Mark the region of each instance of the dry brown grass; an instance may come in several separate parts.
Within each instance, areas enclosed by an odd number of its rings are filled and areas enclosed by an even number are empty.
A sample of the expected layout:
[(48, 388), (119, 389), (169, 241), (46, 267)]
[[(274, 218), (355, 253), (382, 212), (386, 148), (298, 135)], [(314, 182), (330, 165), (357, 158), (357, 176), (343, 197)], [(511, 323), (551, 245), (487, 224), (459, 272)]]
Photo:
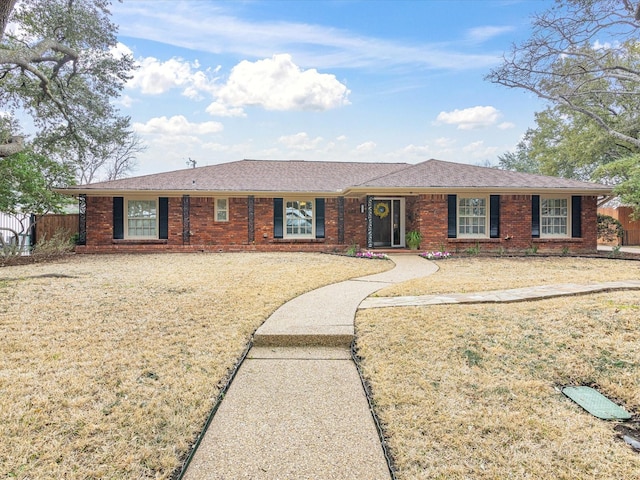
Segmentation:
[[(640, 278), (640, 261), (609, 259), (562, 257), (515, 257), (511, 258), (453, 257), (449, 259), (437, 262), (440, 269), (436, 277), (425, 277), (389, 287), (376, 293), (377, 296), (422, 295), (448, 293), (460, 293), (525, 287), (561, 283), (584, 283), (633, 279)], [(608, 276), (602, 277), (606, 270)]]
[(168, 478), (177, 467), (203, 425), (224, 380), (248, 342), (253, 331), (283, 302), (304, 292), (329, 283), (391, 268), (391, 263), (317, 254), (175, 254), (140, 256), (79, 256), (63, 262), (0, 268), (0, 477), (27, 479), (117, 479)]
[[(640, 412), (640, 291), (617, 292), (512, 304), (488, 305), (462, 305), (373, 309), (358, 312), (356, 324), (359, 352), (363, 359), (363, 369), (373, 389), (375, 404), (397, 466), (399, 480), (424, 478), (455, 479), (551, 478), (556, 479), (640, 479), (640, 456), (616, 437), (615, 423), (598, 420), (564, 397), (555, 387), (564, 384), (592, 384), (636, 415)], [(639, 263), (614, 260), (547, 259), (467, 259), (440, 261), (442, 270), (427, 279), (400, 285), (385, 292), (399, 295), (481, 290), (560, 282), (589, 282), (639, 278)]]

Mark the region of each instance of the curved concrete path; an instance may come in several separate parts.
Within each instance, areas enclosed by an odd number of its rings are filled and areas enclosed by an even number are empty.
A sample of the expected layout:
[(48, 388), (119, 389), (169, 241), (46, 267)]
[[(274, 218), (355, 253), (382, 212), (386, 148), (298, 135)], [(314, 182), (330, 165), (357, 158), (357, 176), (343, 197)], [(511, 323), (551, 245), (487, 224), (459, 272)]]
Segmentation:
[(378, 435), (356, 367), (351, 358), (349, 348), (354, 335), (354, 317), (359, 304), (368, 295), (391, 284), (429, 275), (437, 271), (436, 265), (415, 255), (392, 255), (395, 268), (386, 272), (350, 280), (311, 291), (284, 304), (256, 331), (253, 347), (244, 361), (211, 423), (183, 478), (188, 480), (235, 479), (347, 479), (388, 480), (390, 475)]
[(629, 280), (625, 281), (606, 282), (591, 284), (581, 284), (571, 283), (546, 285), (513, 289), (466, 293), (456, 293), (440, 295), (407, 296), (391, 297), (373, 297), (365, 299), (360, 305), (359, 309), (407, 306), (420, 306), (444, 304), (493, 303), (508, 303), (570, 295), (576, 295), (617, 290), (640, 289), (640, 280)]
[(354, 318), (359, 305), (364, 299), (376, 291), (393, 284), (416, 278), (427, 276), (437, 271), (437, 266), (415, 255), (404, 254), (391, 257), (396, 267), (385, 272), (332, 284), (309, 292), (291, 300), (279, 308), (254, 334), (254, 346), (301, 346), (317, 345), (349, 347), (354, 337)]

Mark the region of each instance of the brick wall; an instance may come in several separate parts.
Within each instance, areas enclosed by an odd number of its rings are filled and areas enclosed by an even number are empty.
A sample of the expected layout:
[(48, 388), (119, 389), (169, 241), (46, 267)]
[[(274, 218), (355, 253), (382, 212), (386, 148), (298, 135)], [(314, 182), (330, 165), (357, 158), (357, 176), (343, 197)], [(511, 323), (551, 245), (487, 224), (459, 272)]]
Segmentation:
[(561, 253), (567, 247), (571, 253), (591, 253), (596, 251), (597, 231), (596, 215), (597, 197), (590, 196), (582, 197), (581, 238), (549, 239), (532, 238), (531, 230), (532, 216), (530, 195), (500, 195), (500, 237), (494, 239), (490, 238), (476, 239), (447, 238), (448, 210), (447, 199), (449, 195), (421, 195), (414, 201), (407, 200), (407, 231), (417, 227), (422, 234), (421, 250), (439, 250), (443, 248), (453, 252), (463, 252), (470, 248), (480, 248), (480, 252), (515, 253), (535, 249), (540, 253)]
[[(360, 205), (366, 202), (365, 198), (344, 198), (344, 240), (340, 243), (338, 219), (339, 201), (336, 197), (325, 200), (325, 239), (297, 240), (275, 239), (273, 233), (273, 198), (254, 198), (254, 238), (250, 243), (248, 217), (249, 199), (245, 197), (229, 197), (229, 222), (214, 222), (214, 198), (190, 197), (190, 234), (185, 245), (183, 234), (183, 197), (169, 197), (168, 225), (169, 231), (168, 240), (133, 241), (129, 240), (113, 240), (113, 199), (109, 197), (87, 197), (87, 245), (77, 247), (77, 252), (94, 252), (227, 251), (345, 251), (353, 244), (365, 250), (367, 237), (366, 214), (360, 213)], [(443, 248), (455, 252), (463, 252), (469, 248), (479, 247), (481, 252), (515, 253), (534, 248), (539, 252), (562, 252), (567, 247), (571, 253), (596, 252), (597, 232), (596, 218), (597, 196), (582, 197), (582, 239), (535, 239), (531, 237), (531, 195), (501, 195), (500, 200), (500, 239), (447, 239), (448, 198), (447, 194), (406, 196), (406, 230), (419, 229), (423, 237), (421, 250), (439, 250)]]

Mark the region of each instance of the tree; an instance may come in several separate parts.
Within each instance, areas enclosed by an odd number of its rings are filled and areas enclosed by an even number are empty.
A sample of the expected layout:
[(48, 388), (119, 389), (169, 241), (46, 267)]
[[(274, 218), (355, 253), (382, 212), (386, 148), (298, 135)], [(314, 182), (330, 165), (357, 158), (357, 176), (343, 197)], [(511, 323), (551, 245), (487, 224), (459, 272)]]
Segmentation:
[(526, 132), (523, 138), (518, 144), (514, 152), (507, 152), (498, 156), (499, 163), (498, 168), (505, 170), (510, 170), (519, 172), (536, 174), (540, 173), (540, 168), (539, 164), (533, 156), (531, 152), (532, 148), (532, 138), (535, 134), (535, 130), (529, 128)]
[(622, 158), (598, 168), (594, 173), (594, 177), (606, 183), (615, 185), (613, 193), (617, 195), (623, 204), (631, 206), (634, 210), (633, 214), (635, 219), (640, 218), (640, 154), (637, 154)]
[(508, 152), (499, 157), (500, 168), (588, 181), (593, 179), (594, 172), (598, 167), (629, 155), (638, 150), (615, 140), (601, 129), (589, 118), (580, 113), (558, 106), (535, 114), (536, 127), (528, 129), (523, 139), (516, 148), (515, 152)]
[(553, 105), (580, 114), (589, 119), (608, 135), (625, 144), (640, 149), (640, 47), (637, 42), (640, 25), (640, 4), (636, 5), (629, 0), (560, 0), (554, 7), (534, 17), (532, 37), (520, 45), (514, 45), (509, 53), (505, 54), (501, 66), (491, 71), (487, 77), (489, 81), (509, 87), (527, 90), (548, 101)]
[(135, 169), (136, 163), (136, 155), (144, 151), (146, 147), (142, 142), (138, 135), (127, 130), (123, 132), (122, 138), (113, 137), (108, 139), (101, 145), (97, 154), (93, 152), (89, 152), (81, 158), (74, 157), (73, 163), (76, 165), (76, 176), (81, 184), (86, 184), (91, 183), (97, 180), (113, 180), (124, 177)]
[[(109, 0), (35, 0), (17, 3), (13, 0), (0, 0), (0, 104), (11, 109), (11, 114), (20, 111), (29, 115), (38, 131), (34, 146), (49, 155), (74, 150), (80, 159), (99, 155), (104, 144), (123, 139), (124, 132), (130, 132), (130, 119), (119, 114), (110, 101), (119, 95), (133, 68), (133, 59), (129, 55), (114, 55), (117, 27), (110, 21)], [(0, 157), (5, 157), (25, 147), (13, 136), (0, 144)], [(8, 27), (7, 18), (20, 28), (12, 29)]]
[(73, 173), (71, 168), (54, 161), (27, 148), (19, 153), (5, 158), (0, 164), (0, 211), (13, 215), (24, 212), (42, 215), (49, 213), (60, 213), (65, 205), (69, 202), (69, 198), (55, 192), (51, 189), (68, 185), (73, 182)]

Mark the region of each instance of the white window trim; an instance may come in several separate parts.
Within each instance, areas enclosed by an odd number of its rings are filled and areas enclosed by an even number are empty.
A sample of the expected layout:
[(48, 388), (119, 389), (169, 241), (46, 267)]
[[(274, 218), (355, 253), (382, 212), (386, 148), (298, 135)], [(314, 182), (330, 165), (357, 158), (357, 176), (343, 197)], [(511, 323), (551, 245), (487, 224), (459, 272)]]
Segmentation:
[[(485, 239), (490, 237), (490, 200), (489, 196), (481, 195), (462, 195), (458, 194), (456, 198), (456, 234), (457, 238)], [(461, 224), (460, 219), (460, 199), (485, 199), (485, 234), (466, 234), (460, 233), (460, 228)]]
[[(571, 206), (572, 208), (571, 196), (556, 196), (546, 195), (544, 196), (540, 196), (539, 221), (540, 234), (540, 238), (557, 239), (565, 239), (571, 237), (572, 225), (571, 226), (572, 215)], [(566, 234), (547, 234), (543, 233), (543, 228), (542, 221), (543, 217), (542, 212), (542, 204), (543, 200), (567, 200), (567, 209)]]
[[(124, 238), (132, 240), (142, 240), (159, 239), (159, 197), (124, 197), (124, 203), (123, 208), (124, 210), (123, 214), (124, 224)], [(131, 236), (129, 233), (129, 226), (128, 205), (129, 201), (154, 201), (156, 209), (155, 226), (155, 236)]]
[[(310, 239), (316, 237), (316, 203), (315, 198), (302, 198), (295, 197), (291, 198), (283, 198), (283, 238), (294, 239)], [(287, 234), (287, 202), (308, 202), (312, 204), (312, 214), (311, 221), (312, 225), (312, 230), (310, 234)]]
[[(224, 197), (226, 198), (214, 198), (214, 221), (223, 223), (225, 222), (229, 222), (229, 202), (228, 198)], [(218, 208), (218, 201), (220, 200), (224, 200), (226, 205), (226, 207), (224, 210)], [(226, 214), (226, 219), (222, 220), (221, 221), (218, 217), (218, 212), (220, 211), (224, 211)]]

